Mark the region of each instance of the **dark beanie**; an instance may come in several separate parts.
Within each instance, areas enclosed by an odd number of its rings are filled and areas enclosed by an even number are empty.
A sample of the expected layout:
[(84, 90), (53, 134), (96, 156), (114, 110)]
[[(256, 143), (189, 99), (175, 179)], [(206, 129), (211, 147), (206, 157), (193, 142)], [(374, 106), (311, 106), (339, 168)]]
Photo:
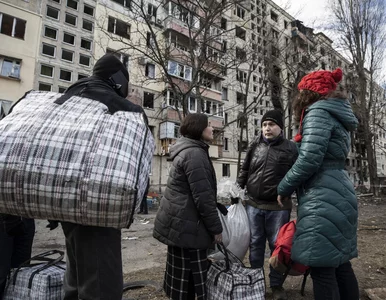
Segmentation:
[(93, 75), (97, 76), (103, 79), (107, 80), (114, 74), (120, 70), (121, 70), (128, 81), (129, 81), (129, 75), (127, 70), (120, 60), (115, 56), (112, 54), (106, 54), (98, 60), (95, 64), (93, 70)]
[(280, 110), (272, 110), (271, 111), (267, 111), (264, 115), (261, 121), (261, 125), (264, 121), (272, 121), (276, 123), (282, 130), (283, 128), (283, 116)]

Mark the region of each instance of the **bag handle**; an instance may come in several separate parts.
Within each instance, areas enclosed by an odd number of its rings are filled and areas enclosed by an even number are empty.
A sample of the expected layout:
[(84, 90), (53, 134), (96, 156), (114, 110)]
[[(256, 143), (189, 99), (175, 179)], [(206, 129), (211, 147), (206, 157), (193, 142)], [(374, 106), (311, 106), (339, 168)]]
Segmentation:
[[(244, 263), (232, 252), (223, 245), (223, 243), (221, 243), (217, 245), (219, 249), (220, 252), (224, 254), (226, 262), (227, 261), (229, 262), (227, 263), (232, 263), (231, 259), (242, 266), (243, 267), (245, 267)], [(220, 248), (222, 247), (222, 249)], [(221, 244), (221, 247), (220, 246)]]
[[(12, 281), (15, 286), (16, 282), (17, 275), (21, 268), (31, 266), (30, 262), (32, 261), (36, 261), (47, 262), (47, 264), (43, 265), (43, 266), (33, 273), (30, 279), (30, 283), (32, 284), (31, 278), (38, 272), (39, 272), (63, 260), (64, 256), (64, 252), (59, 250), (52, 250), (45, 252), (32, 257), (26, 261), (21, 264), (16, 270), (13, 275)], [(59, 257), (55, 259), (54, 259), (47, 257), (58, 253)], [(30, 285), (29, 283), (29, 287), (30, 289)]]
[(231, 263), (229, 258), (227, 249), (226, 248), (222, 242), (220, 243), (218, 243), (217, 246), (220, 252), (224, 254), (225, 258), (226, 269), (224, 270), (225, 272), (229, 271), (230, 267), (230, 263)]

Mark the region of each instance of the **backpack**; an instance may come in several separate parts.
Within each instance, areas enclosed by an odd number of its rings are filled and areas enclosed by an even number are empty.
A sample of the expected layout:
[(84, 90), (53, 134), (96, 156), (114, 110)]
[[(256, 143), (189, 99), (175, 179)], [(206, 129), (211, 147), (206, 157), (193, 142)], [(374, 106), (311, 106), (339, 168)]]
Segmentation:
[(280, 228), (275, 244), (275, 248), (269, 260), (270, 265), (277, 271), (284, 275), (284, 281), (288, 275), (297, 276), (304, 275), (304, 277), (301, 289), (301, 294), (304, 295), (304, 289), (307, 277), (310, 271), (309, 267), (299, 263), (292, 261), (291, 256), (291, 251), (293, 239), (296, 229), (296, 219), (285, 224)]

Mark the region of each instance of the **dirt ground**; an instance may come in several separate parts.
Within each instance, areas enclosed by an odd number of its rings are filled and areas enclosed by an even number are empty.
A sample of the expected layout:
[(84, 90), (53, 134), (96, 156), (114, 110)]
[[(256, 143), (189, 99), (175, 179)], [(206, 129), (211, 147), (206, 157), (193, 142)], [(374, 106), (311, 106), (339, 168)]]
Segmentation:
[[(364, 289), (386, 287), (386, 200), (359, 198), (359, 218), (358, 239), (359, 257), (352, 261), (359, 284), (361, 293), (361, 299), (369, 299), (365, 296)], [(130, 229), (122, 231), (122, 246), (123, 270), (125, 277), (125, 282), (142, 281), (155, 281), (161, 288), (166, 257), (166, 246), (152, 238), (152, 229), (156, 211), (152, 210), (148, 216), (139, 215)], [(44, 228), (45, 223), (39, 220), (34, 245), (33, 253), (38, 253), (48, 249), (64, 249), (64, 242), (61, 230), (55, 230), (50, 232)], [(313, 299), (312, 292), (312, 280), (308, 277), (304, 298), (299, 293), (303, 277), (293, 277), (289, 276), (284, 284), (289, 300), (301, 299), (308, 300)], [(125, 299), (146, 299), (150, 300), (159, 299), (167, 299), (159, 288), (145, 287), (127, 291), (124, 296)], [(270, 289), (267, 289), (266, 299), (272, 299)], [(267, 253), (266, 269), (264, 273), (268, 274), (268, 260), (269, 254)], [(248, 265), (247, 257), (244, 262)]]
[[(359, 283), (361, 295), (361, 299), (369, 299), (365, 296), (364, 289), (382, 287), (386, 287), (386, 200), (364, 199), (359, 199), (359, 218), (358, 239), (359, 257), (352, 261), (355, 272)], [(293, 300), (298, 299), (313, 300), (312, 289), (312, 282), (311, 277), (307, 279), (304, 298), (300, 294), (300, 290), (303, 277), (293, 277), (289, 276), (286, 281), (284, 286), (287, 291), (288, 299)], [(126, 281), (133, 281), (150, 280), (158, 282), (162, 284), (164, 270), (164, 266), (159, 267), (146, 270), (142, 270), (128, 273), (125, 278)], [(124, 295), (128, 299), (167, 299), (161, 290), (157, 292), (155, 288), (141, 288), (129, 291)], [(270, 289), (267, 289), (267, 295), (266, 300), (271, 299), (271, 294)], [(268, 252), (267, 254), (265, 273), (268, 274)], [(248, 258), (244, 261), (248, 266)]]

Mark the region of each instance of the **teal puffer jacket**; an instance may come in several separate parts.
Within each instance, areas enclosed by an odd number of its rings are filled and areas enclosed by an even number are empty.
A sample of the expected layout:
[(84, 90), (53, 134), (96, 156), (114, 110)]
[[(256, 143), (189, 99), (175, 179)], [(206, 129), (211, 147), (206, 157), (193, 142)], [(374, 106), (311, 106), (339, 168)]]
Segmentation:
[(339, 99), (328, 99), (316, 102), (307, 109), (303, 122), (302, 135), (302, 141), (298, 144), (299, 150), (299, 156), (297, 160), (278, 186), (278, 194), (284, 196), (290, 196), (296, 189), (298, 194), (298, 210), (297, 229), (294, 237), (292, 249), (292, 260), (313, 267), (337, 267), (342, 264), (357, 256), (357, 200), (353, 185), (345, 169), (345, 161), (351, 148), (350, 133), (356, 129), (358, 122), (348, 101)]

